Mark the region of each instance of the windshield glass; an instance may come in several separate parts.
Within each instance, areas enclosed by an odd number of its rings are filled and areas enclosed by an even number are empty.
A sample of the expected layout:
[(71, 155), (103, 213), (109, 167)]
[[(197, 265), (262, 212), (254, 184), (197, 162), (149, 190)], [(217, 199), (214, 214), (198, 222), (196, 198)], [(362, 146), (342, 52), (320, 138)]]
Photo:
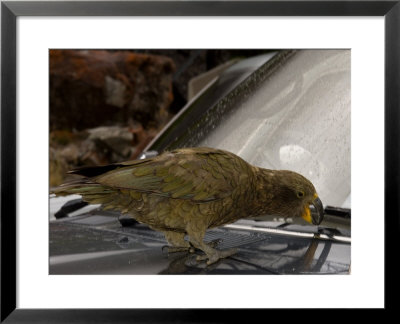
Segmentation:
[[(217, 127), (211, 129), (198, 145), (224, 149), (235, 153), (253, 165), (271, 169), (286, 169), (298, 172), (311, 180), (325, 205), (350, 208), (351, 184), (351, 174), (350, 109), (351, 105), (350, 50), (302, 50), (297, 52), (258, 85), (256, 89), (242, 101), (228, 103), (234, 106), (222, 119)], [(257, 78), (257, 72), (250, 77)]]

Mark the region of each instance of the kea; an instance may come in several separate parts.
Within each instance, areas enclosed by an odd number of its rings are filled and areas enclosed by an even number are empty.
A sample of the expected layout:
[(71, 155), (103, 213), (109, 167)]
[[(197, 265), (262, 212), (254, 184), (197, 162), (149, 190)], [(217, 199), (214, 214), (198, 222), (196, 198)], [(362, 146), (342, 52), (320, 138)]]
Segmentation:
[[(285, 170), (271, 170), (253, 166), (234, 154), (223, 150), (203, 147), (178, 149), (163, 153), (156, 157), (101, 166), (79, 168), (69, 172), (83, 177), (70, 181), (54, 189), (53, 193), (57, 195), (79, 194), (88, 203), (104, 205), (104, 209), (113, 209), (129, 215), (138, 221), (146, 224), (152, 229), (163, 232), (168, 242), (168, 252), (187, 251), (193, 252), (193, 247), (203, 251), (205, 255), (198, 255), (197, 260), (206, 260), (208, 265), (235, 253), (236, 249), (219, 250), (209, 243), (203, 241), (206, 230), (234, 222), (242, 218), (253, 217), (261, 215), (276, 215), (280, 217), (303, 218), (308, 222), (317, 225), (323, 220), (323, 206), (312, 183), (300, 174)], [(314, 205), (317, 213), (311, 213), (309, 205)], [(188, 242), (184, 239), (187, 234)]]

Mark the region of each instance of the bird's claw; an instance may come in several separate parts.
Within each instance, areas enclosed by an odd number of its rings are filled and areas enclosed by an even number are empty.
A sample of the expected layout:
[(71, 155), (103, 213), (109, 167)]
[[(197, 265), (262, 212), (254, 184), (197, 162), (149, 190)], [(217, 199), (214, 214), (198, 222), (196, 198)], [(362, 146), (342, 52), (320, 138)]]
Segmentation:
[(237, 251), (237, 249), (229, 249), (227, 250), (215, 250), (215, 252), (211, 254), (206, 254), (197, 256), (196, 260), (199, 261), (203, 261), (207, 260), (205, 264), (210, 265), (216, 262), (221, 259), (228, 257), (236, 253)]
[(210, 257), (206, 255), (200, 255), (195, 259), (199, 262), (202, 261), (206, 261), (206, 264), (209, 265), (210, 265), (217, 262), (219, 259), (219, 258), (214, 256)]

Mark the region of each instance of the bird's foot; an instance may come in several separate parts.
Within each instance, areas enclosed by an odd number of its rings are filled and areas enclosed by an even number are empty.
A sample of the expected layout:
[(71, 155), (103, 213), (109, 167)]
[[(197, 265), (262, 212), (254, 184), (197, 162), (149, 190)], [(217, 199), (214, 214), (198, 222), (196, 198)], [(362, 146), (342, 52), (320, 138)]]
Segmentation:
[(188, 247), (170, 246), (166, 245), (162, 247), (162, 249), (163, 253), (165, 248), (168, 254), (172, 253), (183, 252), (185, 252), (194, 253), (195, 251), (193, 247)]
[(237, 249), (228, 249), (226, 250), (215, 250), (211, 253), (206, 254), (197, 256), (196, 260), (199, 261), (203, 261), (207, 260), (207, 265), (210, 265), (216, 262), (220, 259), (228, 257), (236, 253), (237, 251)]
[[(217, 247), (222, 241), (222, 239), (218, 239), (205, 243), (207, 246), (213, 249)], [(196, 251), (202, 251), (201, 248), (195, 248), (192, 244), (191, 246), (191, 250), (190, 250), (191, 252), (189, 253), (192, 253)]]

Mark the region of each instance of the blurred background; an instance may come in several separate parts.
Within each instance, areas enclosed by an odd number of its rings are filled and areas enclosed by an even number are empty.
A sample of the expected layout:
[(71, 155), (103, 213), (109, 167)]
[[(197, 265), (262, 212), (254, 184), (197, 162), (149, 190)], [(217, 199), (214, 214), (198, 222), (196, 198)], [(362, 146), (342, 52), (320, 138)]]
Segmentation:
[(76, 167), (114, 163), (137, 158), (146, 146), (174, 115), (178, 113), (213, 77), (239, 60), (269, 52), (265, 50), (121, 50), (80, 50), (54, 49), (49, 52), (50, 94), (50, 139), (50, 186), (57, 186), (65, 180), (66, 172)]

